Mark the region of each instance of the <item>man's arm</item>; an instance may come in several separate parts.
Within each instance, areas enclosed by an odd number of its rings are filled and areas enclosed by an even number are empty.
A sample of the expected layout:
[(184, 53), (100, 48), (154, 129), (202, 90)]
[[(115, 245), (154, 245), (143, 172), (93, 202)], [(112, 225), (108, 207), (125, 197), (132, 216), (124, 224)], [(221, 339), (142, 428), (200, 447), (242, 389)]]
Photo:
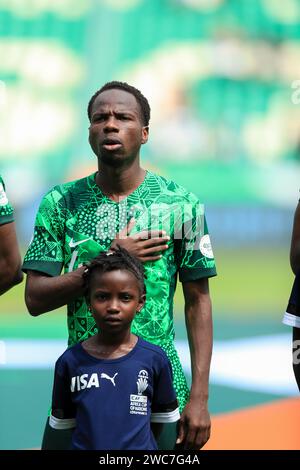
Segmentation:
[(67, 304), (83, 294), (83, 282), (82, 275), (85, 267), (83, 266), (72, 272), (57, 276), (51, 277), (43, 273), (36, 271), (28, 270), (27, 275), (25, 293), (25, 302), (30, 314), (36, 316), (55, 309)]
[[(25, 301), (28, 309), (31, 315), (36, 316), (63, 306), (83, 295), (83, 284), (82, 275), (85, 268), (81, 267), (72, 272), (62, 275), (52, 277), (39, 271), (28, 270), (27, 275), (25, 294)], [(158, 252), (165, 251), (168, 247), (166, 244), (170, 236), (165, 236), (165, 232), (160, 231), (153, 231), (148, 233), (144, 232), (131, 236), (124, 233), (120, 232), (123, 237), (116, 239), (110, 248), (115, 249), (118, 244), (127, 249), (133, 255), (137, 257), (143, 262), (150, 260), (154, 261), (161, 258)]]
[(0, 226), (0, 295), (5, 292), (13, 286), (21, 282), (23, 278), (23, 275), (20, 268), (21, 266), (21, 260), (17, 240), (14, 221)]
[(293, 228), (291, 244), (290, 253), (290, 263), (295, 276), (300, 269), (300, 202), (299, 202), (296, 209), (294, 217), (294, 221)]
[[(62, 275), (52, 277), (39, 271), (28, 270), (27, 275), (25, 294), (25, 299), (26, 305), (31, 315), (36, 316), (63, 306), (83, 295), (83, 284), (82, 275), (85, 268), (81, 267), (72, 272)], [(162, 231), (153, 231), (148, 233), (144, 232), (132, 236), (128, 235), (120, 239), (116, 239), (111, 248), (114, 249), (118, 244), (127, 249), (133, 255), (137, 257), (143, 262), (150, 260), (154, 261), (162, 257), (156, 253), (167, 250), (168, 246), (166, 244), (169, 239)]]
[(181, 416), (177, 444), (182, 444), (185, 449), (199, 449), (206, 443), (210, 436), (211, 423), (207, 406), (208, 396), (209, 373), (212, 350), (212, 325), (211, 302), (209, 292), (208, 279), (205, 278), (194, 281), (183, 283), (183, 289), (185, 300), (185, 317), (191, 357), (192, 379), (190, 398)]

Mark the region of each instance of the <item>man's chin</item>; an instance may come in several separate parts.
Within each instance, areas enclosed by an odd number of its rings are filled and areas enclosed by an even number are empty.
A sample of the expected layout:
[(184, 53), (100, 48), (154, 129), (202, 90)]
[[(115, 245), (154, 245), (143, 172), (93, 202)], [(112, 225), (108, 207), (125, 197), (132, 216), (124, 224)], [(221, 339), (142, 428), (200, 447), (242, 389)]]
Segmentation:
[(98, 157), (100, 165), (101, 163), (114, 168), (117, 168), (124, 165), (125, 164), (130, 164), (133, 160), (132, 158), (124, 157), (126, 156), (120, 154), (114, 153), (110, 152), (112, 153), (106, 154), (103, 153)]

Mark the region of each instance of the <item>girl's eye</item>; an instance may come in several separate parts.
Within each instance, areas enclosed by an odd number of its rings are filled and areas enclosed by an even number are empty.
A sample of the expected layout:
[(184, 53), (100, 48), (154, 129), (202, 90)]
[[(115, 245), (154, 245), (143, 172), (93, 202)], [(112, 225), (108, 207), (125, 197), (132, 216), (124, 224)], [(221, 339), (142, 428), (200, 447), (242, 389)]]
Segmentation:
[(128, 294), (124, 294), (121, 296), (122, 300), (128, 301), (131, 300), (131, 296)]
[(95, 297), (100, 300), (105, 300), (107, 296), (105, 295), (107, 294), (99, 294)]

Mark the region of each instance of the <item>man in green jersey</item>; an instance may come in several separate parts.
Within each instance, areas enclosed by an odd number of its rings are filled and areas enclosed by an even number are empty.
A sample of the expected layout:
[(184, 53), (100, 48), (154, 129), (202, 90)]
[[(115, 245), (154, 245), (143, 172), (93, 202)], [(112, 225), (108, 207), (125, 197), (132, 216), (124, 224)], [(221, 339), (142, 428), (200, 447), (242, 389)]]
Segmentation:
[(0, 295), (22, 281), (23, 277), (21, 270), (21, 260), (17, 240), (12, 206), (9, 204), (5, 189), (4, 183), (0, 174)]
[[(143, 338), (160, 346), (165, 350), (172, 364), (174, 383), (181, 412), (177, 443), (188, 449), (200, 449), (210, 436), (210, 419), (207, 407), (209, 370), (212, 344), (211, 304), (207, 279), (216, 274), (215, 265), (202, 207), (196, 197), (175, 183), (141, 168), (139, 155), (141, 146), (147, 142), (150, 108), (147, 99), (135, 88), (123, 82), (110, 82), (95, 93), (89, 102), (88, 113), (90, 121), (89, 142), (98, 159), (98, 171), (88, 177), (69, 183), (54, 187), (43, 199), (37, 215), (34, 237), (26, 255), (23, 268), (27, 271), (26, 298), (27, 307), (32, 315), (38, 315), (68, 303), (69, 346), (96, 333), (95, 323), (86, 305), (82, 289), (82, 264), (118, 243), (144, 262), (147, 294), (147, 301), (140, 315), (136, 316), (132, 326), (134, 332)], [(192, 385), (190, 393), (174, 345), (173, 300), (178, 272), (183, 285), (187, 329), (191, 354), (192, 376)]]

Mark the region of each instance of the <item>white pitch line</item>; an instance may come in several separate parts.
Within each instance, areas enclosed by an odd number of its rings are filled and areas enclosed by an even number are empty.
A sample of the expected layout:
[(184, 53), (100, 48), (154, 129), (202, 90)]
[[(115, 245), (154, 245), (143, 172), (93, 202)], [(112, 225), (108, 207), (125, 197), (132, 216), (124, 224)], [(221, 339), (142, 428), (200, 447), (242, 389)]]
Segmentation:
[[(235, 388), (279, 395), (299, 395), (293, 374), (291, 360), (291, 334), (285, 334), (274, 335), (258, 336), (247, 338), (222, 341), (215, 341), (213, 355), (210, 378), (211, 384), (222, 385)], [(62, 340), (6, 339), (0, 342), (0, 369), (53, 369), (56, 360), (66, 348), (66, 342)], [(183, 340), (177, 340), (176, 345), (180, 359), (186, 374), (190, 376), (190, 356), (187, 342)]]

